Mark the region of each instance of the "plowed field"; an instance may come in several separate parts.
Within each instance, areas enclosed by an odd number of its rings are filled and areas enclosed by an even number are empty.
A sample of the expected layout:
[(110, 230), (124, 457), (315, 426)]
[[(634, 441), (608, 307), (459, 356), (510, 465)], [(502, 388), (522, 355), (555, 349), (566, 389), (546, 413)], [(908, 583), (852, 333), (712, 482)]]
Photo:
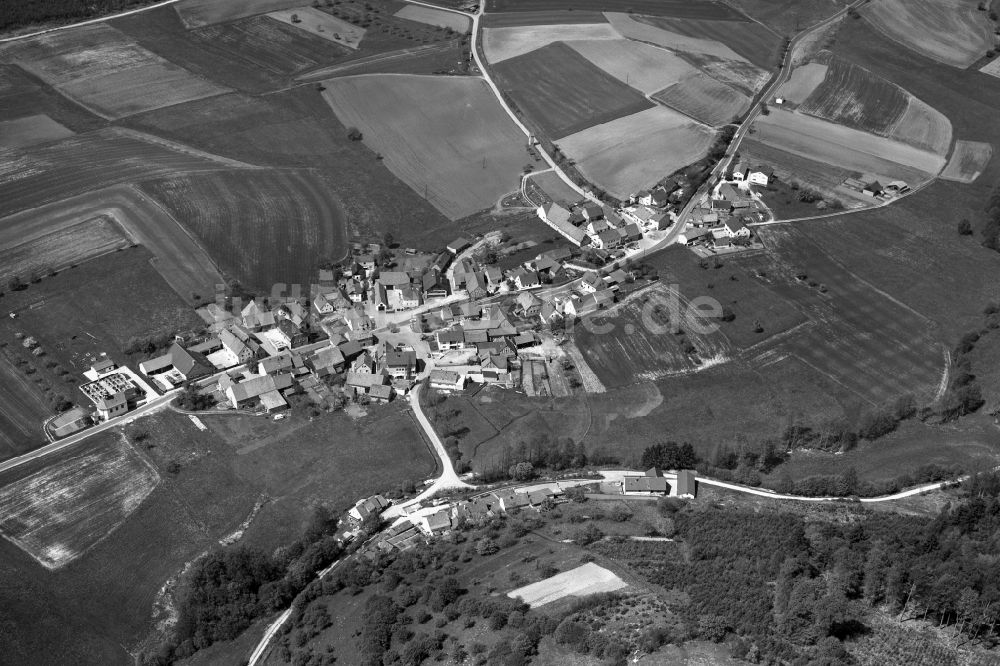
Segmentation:
[(827, 57), (828, 68), (822, 82), (800, 106), (800, 111), (840, 124), (886, 136), (891, 128), (900, 120), (907, 109), (909, 95), (897, 86), (865, 69), (835, 57)]

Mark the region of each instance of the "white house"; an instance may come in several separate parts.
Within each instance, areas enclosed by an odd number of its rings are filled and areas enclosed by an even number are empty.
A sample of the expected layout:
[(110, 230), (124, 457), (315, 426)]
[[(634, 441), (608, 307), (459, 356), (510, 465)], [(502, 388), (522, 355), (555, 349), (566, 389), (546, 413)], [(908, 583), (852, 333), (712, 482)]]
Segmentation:
[(746, 179), (749, 183), (763, 186), (767, 186), (770, 180), (773, 176), (773, 171), (768, 167), (761, 166), (748, 170), (746, 175)]

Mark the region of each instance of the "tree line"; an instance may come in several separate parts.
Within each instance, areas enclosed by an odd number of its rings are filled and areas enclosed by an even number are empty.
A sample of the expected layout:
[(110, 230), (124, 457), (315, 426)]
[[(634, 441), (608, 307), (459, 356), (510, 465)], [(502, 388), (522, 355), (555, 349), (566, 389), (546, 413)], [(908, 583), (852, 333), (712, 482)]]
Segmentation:
[(64, 23), (93, 18), (143, 6), (153, 4), (155, 0), (19, 0), (0, 4), (0, 31), (16, 29), (51, 22)]

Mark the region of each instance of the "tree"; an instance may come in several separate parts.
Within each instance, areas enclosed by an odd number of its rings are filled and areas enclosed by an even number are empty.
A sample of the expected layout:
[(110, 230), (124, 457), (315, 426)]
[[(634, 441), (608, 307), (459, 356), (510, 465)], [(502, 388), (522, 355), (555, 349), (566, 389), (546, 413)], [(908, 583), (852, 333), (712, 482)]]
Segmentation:
[(973, 229), (971, 223), (968, 219), (962, 219), (957, 226), (957, 230), (959, 235), (968, 236), (973, 234)]
[(481, 556), (488, 556), (494, 554), (499, 551), (499, 546), (495, 540), (485, 537), (476, 542), (476, 552)]
[(534, 470), (533, 465), (529, 462), (519, 462), (509, 468), (509, 474), (510, 478), (516, 481), (526, 481), (534, 477)]
[(195, 385), (192, 384), (185, 387), (177, 399), (179, 408), (191, 411), (199, 411), (208, 410), (216, 404), (216, 398), (211, 394), (202, 394)]
[(383, 236), (382, 240), (384, 245), (388, 247), (392, 247), (394, 243), (394, 238), (392, 234), (387, 231)]
[(363, 133), (356, 127), (348, 127), (347, 134), (347, 138), (352, 141), (361, 141), (363, 138)]
[(19, 276), (13, 276), (8, 279), (7, 285), (8, 291), (18, 291), (23, 290), (26, 286)]

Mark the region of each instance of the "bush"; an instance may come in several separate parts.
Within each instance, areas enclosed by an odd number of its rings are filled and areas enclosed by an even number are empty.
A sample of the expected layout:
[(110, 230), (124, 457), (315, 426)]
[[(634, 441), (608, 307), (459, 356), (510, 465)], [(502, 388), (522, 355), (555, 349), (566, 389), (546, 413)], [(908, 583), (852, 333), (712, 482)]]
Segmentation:
[(352, 141), (361, 141), (363, 138), (363, 133), (356, 127), (351, 126), (347, 131), (347, 138)]

